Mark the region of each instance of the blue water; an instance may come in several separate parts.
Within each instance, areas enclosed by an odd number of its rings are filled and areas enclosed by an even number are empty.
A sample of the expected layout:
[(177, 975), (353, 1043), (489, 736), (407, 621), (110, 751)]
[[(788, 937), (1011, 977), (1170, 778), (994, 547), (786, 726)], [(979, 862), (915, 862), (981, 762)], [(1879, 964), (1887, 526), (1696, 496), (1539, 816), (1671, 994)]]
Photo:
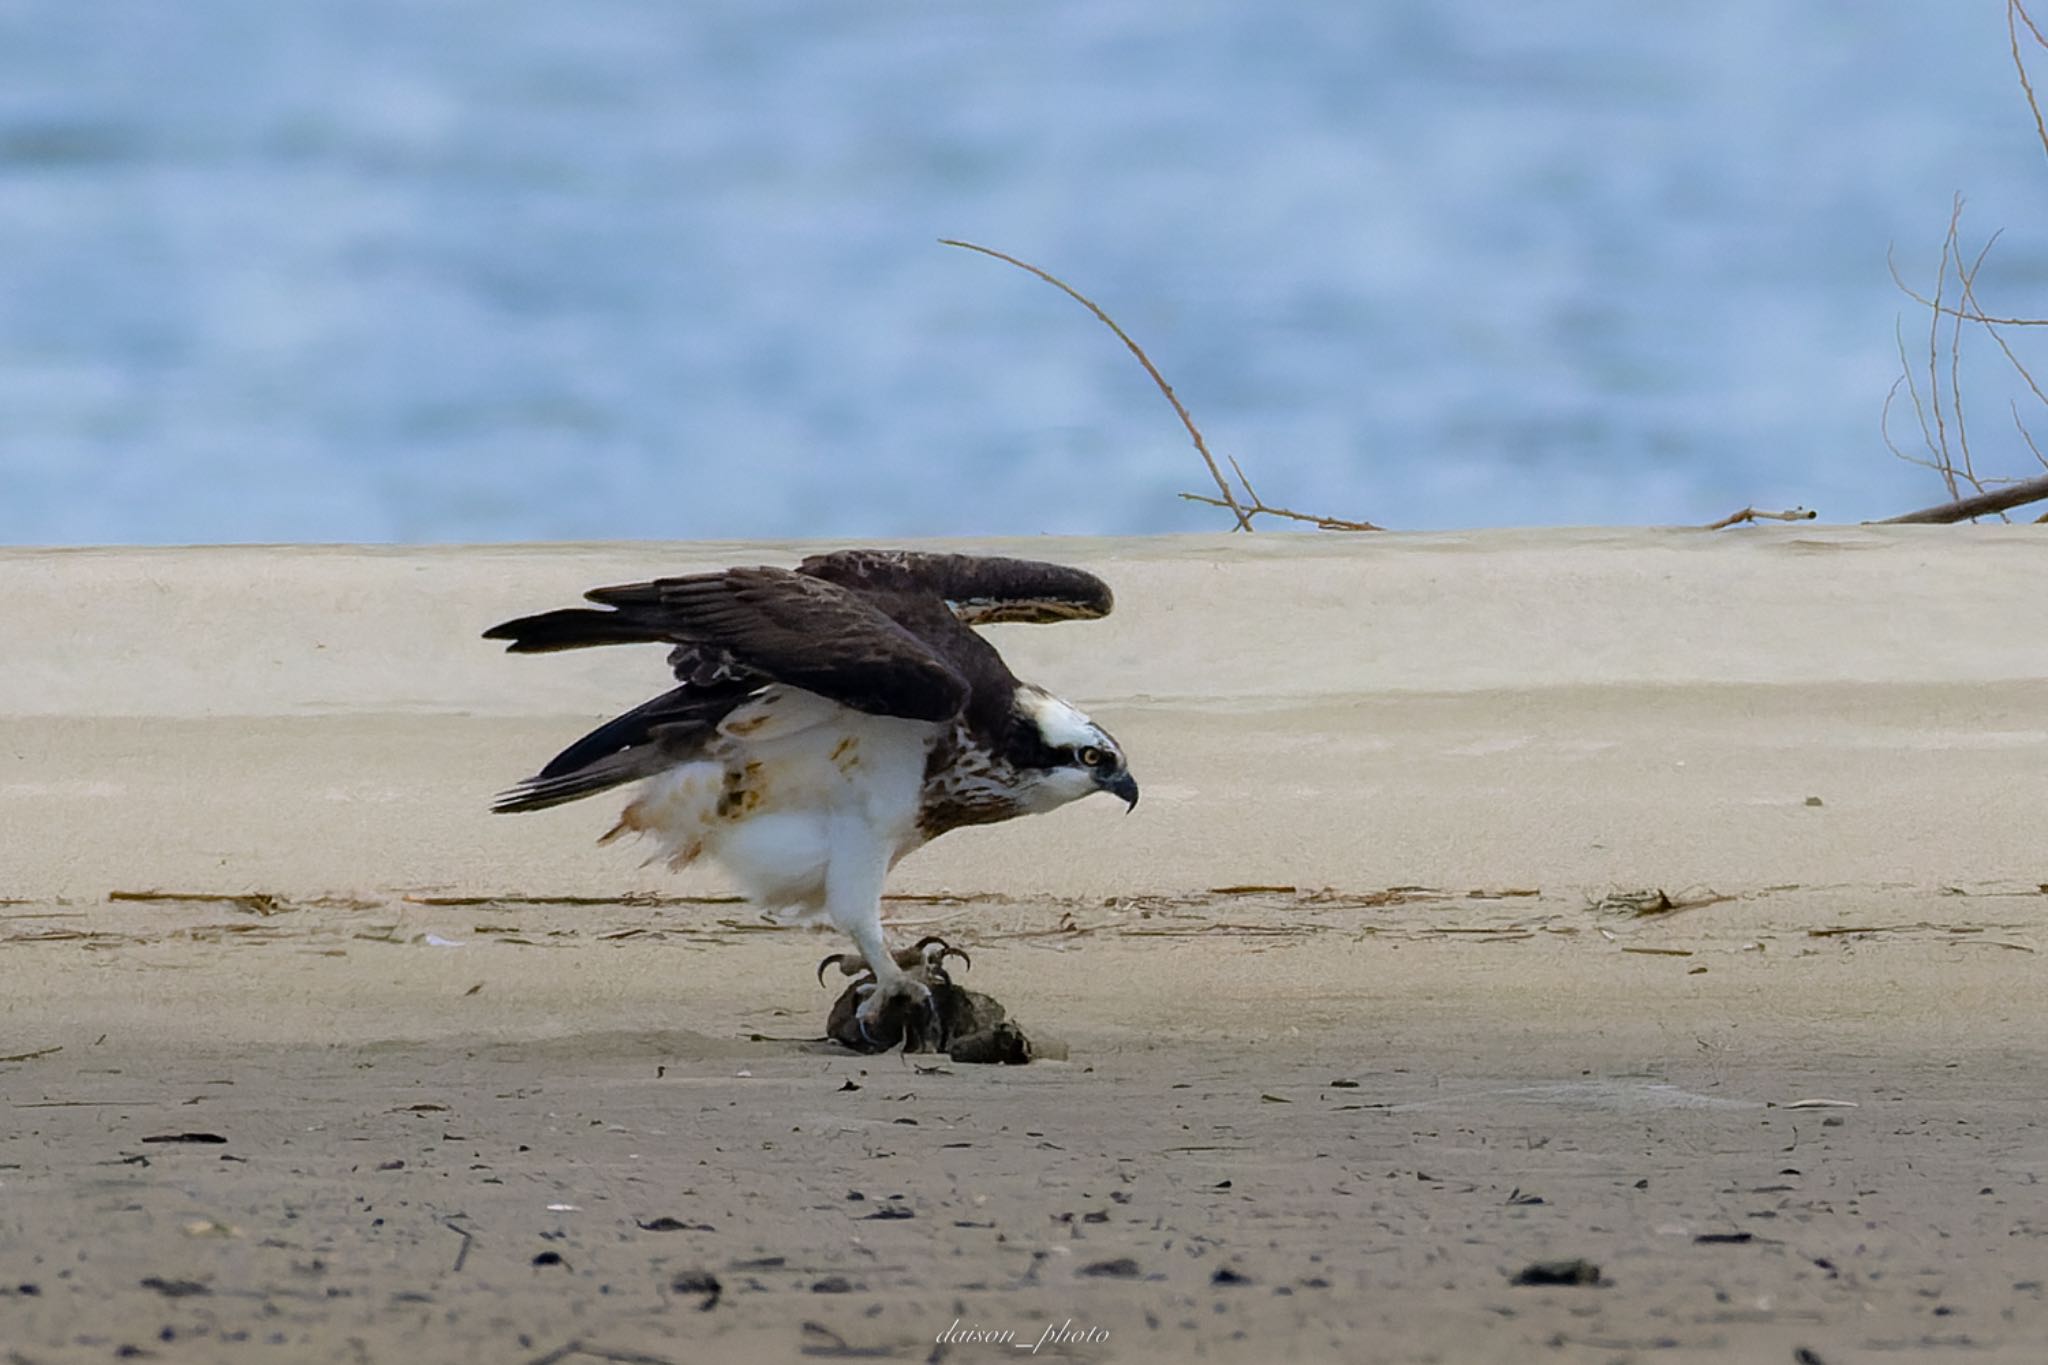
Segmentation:
[[(2048, 312), (2048, 166), (2012, 74), (2001, 5), (1898, 0), (1736, 0), (1668, 7), (1623, 0), (1341, 0), (1253, 5), (1187, 0), (0, 0), (0, 541), (43, 543), (1132, 532), (1220, 527), (1219, 514), (1174, 499), (1203, 480), (1184, 432), (1126, 352), (1074, 303), (1011, 267), (935, 244), (964, 236), (1045, 264), (1100, 300), (1149, 348), (1218, 449), (1241, 457), (1268, 500), (1407, 526), (1702, 521), (1744, 504), (1807, 504), (1844, 521), (1940, 500), (1941, 484), (1886, 454), (1877, 415), (1897, 369), (1894, 324), (1925, 332), (1886, 274), (1886, 250), (1930, 284), (1953, 192), (1968, 194), (1967, 237), (2006, 229), (1979, 286), (1992, 307)], [(2027, 473), (1995, 366), (1971, 382), (1980, 463)]]

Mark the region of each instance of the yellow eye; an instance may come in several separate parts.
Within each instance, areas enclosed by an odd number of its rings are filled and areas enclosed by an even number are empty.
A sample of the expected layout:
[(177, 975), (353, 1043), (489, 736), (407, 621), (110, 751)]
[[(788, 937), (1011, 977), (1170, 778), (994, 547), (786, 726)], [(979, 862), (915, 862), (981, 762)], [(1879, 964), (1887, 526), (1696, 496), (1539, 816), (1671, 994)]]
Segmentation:
[(1080, 748), (1077, 755), (1081, 763), (1085, 766), (1093, 768), (1101, 765), (1104, 759), (1103, 750), (1092, 746)]

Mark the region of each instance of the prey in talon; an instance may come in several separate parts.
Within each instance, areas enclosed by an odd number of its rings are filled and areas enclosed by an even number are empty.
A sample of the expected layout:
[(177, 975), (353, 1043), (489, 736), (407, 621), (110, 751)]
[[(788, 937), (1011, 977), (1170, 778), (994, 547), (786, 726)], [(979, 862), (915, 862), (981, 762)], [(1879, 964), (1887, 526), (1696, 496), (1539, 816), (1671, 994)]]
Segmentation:
[(959, 989), (945, 965), (948, 958), (958, 959), (963, 970), (972, 964), (968, 954), (938, 937), (928, 937), (893, 954), (898, 967), (926, 989), (922, 996), (891, 1009), (885, 1005), (873, 1020), (862, 1016), (861, 1007), (876, 994), (877, 984), (872, 972), (854, 954), (833, 954), (820, 963), (818, 975), (822, 983), (827, 966), (837, 966), (843, 975), (855, 977), (833, 1004), (827, 1027), (827, 1035), (858, 1052), (882, 1052), (901, 1046), (906, 1053), (949, 1051), (963, 1040), (995, 1028), (1006, 1017), (1002, 1006), (987, 996)]
[(1044, 812), (1099, 791), (1135, 806), (1139, 791), (1117, 740), (1076, 707), (1016, 677), (975, 626), (1094, 619), (1109, 614), (1113, 594), (1097, 576), (1068, 566), (1016, 559), (886, 550), (848, 550), (806, 558), (796, 568), (744, 567), (588, 591), (593, 607), (571, 607), (512, 620), (484, 632), (520, 654), (629, 643), (664, 643), (678, 686), (593, 730), (495, 801), (499, 813), (541, 810), (632, 783), (639, 786), (602, 843), (628, 835), (646, 838), (673, 868), (710, 858), (768, 915), (790, 922), (828, 922), (851, 939), (855, 952), (826, 959), (854, 976), (853, 1035), (878, 1050), (905, 1011), (943, 1032), (948, 956), (966, 957), (939, 939), (892, 951), (879, 915), (886, 875), (899, 859), (950, 830)]

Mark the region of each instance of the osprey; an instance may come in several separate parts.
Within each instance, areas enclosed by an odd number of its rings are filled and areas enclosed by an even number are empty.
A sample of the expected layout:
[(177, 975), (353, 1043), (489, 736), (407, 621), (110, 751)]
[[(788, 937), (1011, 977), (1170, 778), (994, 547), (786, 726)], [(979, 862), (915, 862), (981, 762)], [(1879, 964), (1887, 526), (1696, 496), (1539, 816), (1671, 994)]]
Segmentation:
[(602, 843), (629, 832), (653, 837), (674, 868), (710, 856), (764, 909), (800, 920), (822, 917), (852, 938), (868, 968), (857, 1018), (864, 1035), (895, 999), (930, 1006), (930, 990), (886, 947), (879, 903), (887, 871), (903, 856), (951, 829), (1045, 811), (1101, 790), (1135, 806), (1139, 793), (1117, 741), (1077, 708), (1015, 677), (975, 625), (1100, 618), (1113, 606), (1108, 585), (1080, 569), (1017, 559), (898, 551), (848, 550), (806, 558), (796, 569), (745, 567), (589, 591), (598, 608), (567, 608), (509, 621), (484, 632), (520, 654), (624, 643), (665, 642), (679, 686), (602, 725), (495, 800), (495, 812), (540, 810), (638, 780), (642, 785)]

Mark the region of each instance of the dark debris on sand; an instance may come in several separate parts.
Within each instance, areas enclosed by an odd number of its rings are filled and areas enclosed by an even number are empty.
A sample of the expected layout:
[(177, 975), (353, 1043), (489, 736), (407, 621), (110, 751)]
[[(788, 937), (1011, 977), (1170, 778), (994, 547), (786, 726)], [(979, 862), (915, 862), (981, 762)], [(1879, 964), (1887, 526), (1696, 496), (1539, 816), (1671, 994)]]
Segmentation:
[(1592, 1262), (1582, 1259), (1542, 1261), (1529, 1264), (1511, 1278), (1511, 1283), (1518, 1286), (1596, 1286), (1602, 1283), (1600, 1268)]

